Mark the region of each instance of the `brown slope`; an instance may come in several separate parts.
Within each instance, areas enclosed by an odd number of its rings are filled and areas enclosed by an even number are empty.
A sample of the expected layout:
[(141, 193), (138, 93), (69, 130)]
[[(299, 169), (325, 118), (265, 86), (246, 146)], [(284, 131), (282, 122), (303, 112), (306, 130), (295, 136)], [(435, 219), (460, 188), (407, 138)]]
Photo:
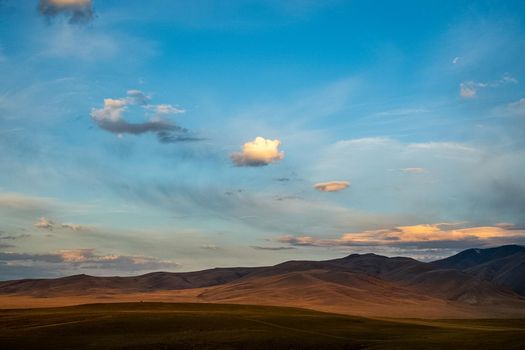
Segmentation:
[(525, 301), (510, 291), (471, 274), (453, 269), (444, 269), (408, 258), (392, 258), (371, 254), (358, 255), (354, 254), (342, 259), (323, 261), (291, 261), (269, 267), (251, 268), (226, 268), (184, 273), (154, 273), (133, 277), (96, 277), (81, 275), (51, 280), (25, 280), (0, 283), (0, 294), (57, 297), (71, 296), (82, 297), (83, 302), (89, 297), (125, 300), (172, 300), (290, 305), (353, 314), (400, 317), (462, 317), (478, 315), (508, 315), (525, 312)]
[(19, 295), (28, 295), (44, 297), (59, 296), (87, 295), (97, 293), (125, 293), (144, 292), (160, 290), (177, 290), (203, 287), (227, 283), (242, 277), (258, 268), (216, 268), (202, 271), (179, 273), (157, 272), (131, 277), (99, 277), (84, 275), (77, 275), (54, 279), (30, 279), (0, 282), (0, 294)]
[(497, 259), (466, 269), (465, 272), (496, 284), (508, 287), (525, 298), (525, 252), (520, 252), (509, 256)]
[(447, 258), (430, 263), (433, 267), (455, 269), (460, 270), (468, 274), (495, 284), (507, 287), (520, 295), (525, 296), (525, 247), (517, 245), (506, 245), (498, 247), (482, 249), (469, 249)]
[(422, 294), (448, 300), (460, 301), (472, 304), (485, 304), (498, 303), (501, 299), (518, 297), (508, 288), (494, 284), (470, 273), (450, 268), (443, 268), (409, 258), (399, 257), (389, 258), (373, 254), (366, 254), (362, 255), (354, 254), (342, 259), (331, 260), (330, 263), (342, 265), (352, 271), (356, 271), (398, 284), (398, 285), (418, 291)]
[(419, 317), (424, 318), (469, 317), (525, 316), (525, 302), (517, 298), (503, 296), (498, 298), (496, 303), (472, 305), (459, 300), (449, 300), (422, 293), (418, 290), (359, 273), (318, 269), (288, 272), (280, 274), (261, 276), (250, 276), (227, 284), (201, 289), (197, 296), (197, 300), (212, 302), (290, 306), (309, 308), (324, 311), (380, 317)]

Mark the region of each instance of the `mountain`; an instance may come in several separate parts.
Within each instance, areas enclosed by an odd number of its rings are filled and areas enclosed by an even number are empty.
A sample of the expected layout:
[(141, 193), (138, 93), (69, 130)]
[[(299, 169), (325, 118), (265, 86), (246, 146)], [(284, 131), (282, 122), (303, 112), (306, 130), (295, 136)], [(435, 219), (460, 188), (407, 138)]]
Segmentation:
[(288, 261), (274, 266), (247, 268), (219, 268), (201, 271), (180, 273), (156, 272), (134, 277), (99, 277), (80, 275), (54, 279), (37, 279), (0, 282), (0, 304), (9, 306), (18, 299), (22, 305), (45, 301), (69, 304), (92, 302), (143, 300), (209, 302), (295, 306), (319, 310), (358, 315), (374, 316), (442, 318), (449, 317), (525, 317), (525, 299), (516, 293), (523, 293), (525, 284), (525, 248), (518, 246), (504, 246), (490, 249), (470, 249), (443, 260), (427, 263), (404, 257), (387, 257), (374, 254), (353, 254), (343, 258), (321, 261)]
[(507, 245), (498, 247), (483, 249), (469, 249), (447, 258), (430, 263), (432, 266), (440, 268), (451, 268), (461, 270), (468, 274), (484, 280), (492, 282), (498, 285), (505, 286), (511, 289), (520, 295), (525, 296), (525, 247), (516, 245)]
[(474, 267), (500, 259), (512, 256), (515, 254), (525, 254), (525, 247), (517, 245), (504, 245), (504, 246), (482, 249), (468, 249), (450, 257), (432, 262), (430, 264), (437, 267), (444, 268), (451, 268), (463, 270)]

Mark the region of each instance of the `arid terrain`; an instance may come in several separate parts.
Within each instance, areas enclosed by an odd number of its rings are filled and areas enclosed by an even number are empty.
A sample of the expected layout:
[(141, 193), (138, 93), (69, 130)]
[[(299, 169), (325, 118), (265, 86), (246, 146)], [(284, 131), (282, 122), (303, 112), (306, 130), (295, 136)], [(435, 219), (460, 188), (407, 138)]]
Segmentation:
[(66, 306), (90, 303), (142, 302), (175, 302), (212, 303), (290, 306), (328, 312), (369, 317), (420, 318), (432, 319), (445, 318), (525, 318), (525, 301), (523, 294), (525, 263), (525, 248), (520, 246), (503, 246), (498, 248), (484, 249), (470, 249), (449, 258), (429, 263), (401, 257), (389, 258), (372, 254), (352, 255), (339, 259), (324, 261), (291, 261), (268, 267), (246, 268), (219, 268), (195, 272), (179, 273), (157, 272), (134, 277), (97, 277), (82, 275), (51, 279), (7, 281), (0, 283), (0, 308), (25, 308)]

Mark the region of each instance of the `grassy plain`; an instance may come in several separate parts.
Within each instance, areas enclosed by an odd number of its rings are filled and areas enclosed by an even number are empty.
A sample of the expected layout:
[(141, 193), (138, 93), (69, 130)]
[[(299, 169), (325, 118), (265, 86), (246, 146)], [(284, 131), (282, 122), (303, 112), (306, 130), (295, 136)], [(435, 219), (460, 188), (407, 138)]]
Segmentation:
[(326, 313), (294, 308), (243, 305), (175, 303), (144, 303), (95, 304), (54, 308), (0, 310), (0, 348), (5, 349), (273, 349), (489, 349), (525, 349), (525, 319), (467, 320), (373, 319)]

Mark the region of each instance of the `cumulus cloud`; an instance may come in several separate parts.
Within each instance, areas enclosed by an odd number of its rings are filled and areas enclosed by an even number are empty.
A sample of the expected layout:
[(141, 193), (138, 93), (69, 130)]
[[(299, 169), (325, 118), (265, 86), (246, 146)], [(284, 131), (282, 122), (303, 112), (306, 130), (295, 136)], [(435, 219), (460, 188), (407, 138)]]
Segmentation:
[(85, 24), (91, 21), (95, 17), (91, 0), (40, 0), (39, 2), (38, 9), (39, 13), (49, 19), (55, 18), (56, 16), (61, 15), (68, 17), (68, 22), (71, 24)]
[(55, 227), (55, 223), (51, 220), (48, 219), (44, 217), (41, 217), (38, 221), (38, 222), (34, 224), (34, 226), (40, 229), (43, 229), (52, 231)]
[(494, 81), (489, 83), (485, 82), (465, 81), (460, 83), (460, 96), (464, 98), (472, 98), (476, 97), (479, 89), (488, 88), (493, 88), (498, 87), (505, 84), (515, 84), (519, 81), (516, 78), (506, 73), (502, 77), (501, 79)]
[[(140, 135), (146, 133), (155, 133), (160, 143), (169, 143), (195, 141), (202, 140), (190, 134), (188, 130), (177, 125), (173, 122), (164, 118), (166, 116), (170, 114), (182, 113), (185, 111), (167, 104), (157, 105), (150, 104), (151, 97), (138, 90), (128, 90), (125, 98), (116, 99), (108, 98), (104, 99), (104, 106), (101, 108), (93, 108), (91, 112), (91, 118), (100, 128), (120, 136), (124, 134)], [(129, 107), (134, 105), (142, 106), (147, 110), (154, 110), (154, 114), (148, 121), (140, 123), (131, 123), (124, 119), (124, 114)]]
[(238, 166), (251, 166), (249, 167), (265, 166), (280, 160), (284, 159), (284, 152), (279, 151), (279, 147), (281, 143), (279, 140), (264, 139), (263, 137), (257, 137), (252, 141), (244, 144), (241, 152), (238, 152), (231, 154), (231, 160)]
[(323, 192), (336, 192), (341, 191), (349, 187), (350, 183), (351, 182), (345, 181), (332, 181), (328, 182), (324, 182), (315, 184), (314, 187), (317, 190)]
[(307, 246), (326, 247), (349, 246), (404, 246), (409, 245), (433, 247), (447, 247), (452, 248), (463, 245), (462, 243), (482, 245), (494, 242), (501, 244), (515, 243), (517, 239), (525, 240), (525, 229), (508, 226), (497, 225), (493, 226), (465, 227), (452, 223), (436, 223), (394, 227), (393, 228), (346, 233), (337, 238), (318, 238), (310, 236), (282, 236), (276, 240), (281, 243), (286, 243), (292, 246)]

